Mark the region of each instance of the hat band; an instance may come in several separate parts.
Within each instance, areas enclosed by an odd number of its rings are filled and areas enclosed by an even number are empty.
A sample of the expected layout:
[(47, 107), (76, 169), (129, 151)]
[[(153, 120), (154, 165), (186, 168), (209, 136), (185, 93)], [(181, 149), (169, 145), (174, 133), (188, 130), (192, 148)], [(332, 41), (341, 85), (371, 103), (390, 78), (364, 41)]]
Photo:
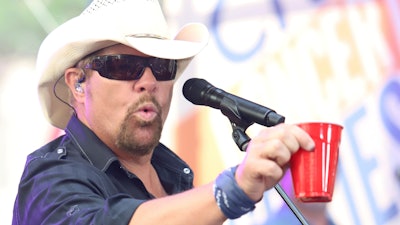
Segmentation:
[(148, 34), (144, 33), (142, 34), (138, 34), (126, 35), (126, 37), (142, 38), (153, 38), (165, 40), (168, 39), (159, 35), (153, 34)]

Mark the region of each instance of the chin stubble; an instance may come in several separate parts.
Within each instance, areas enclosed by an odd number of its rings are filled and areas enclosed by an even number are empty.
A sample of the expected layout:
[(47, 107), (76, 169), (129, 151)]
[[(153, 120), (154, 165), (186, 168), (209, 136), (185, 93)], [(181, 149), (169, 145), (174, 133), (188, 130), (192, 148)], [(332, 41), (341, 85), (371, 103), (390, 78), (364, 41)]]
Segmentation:
[[(160, 106), (153, 96), (147, 95), (141, 97), (138, 102), (130, 106), (117, 134), (116, 145), (119, 149), (123, 150), (135, 156), (141, 156), (146, 155), (152, 152), (154, 148), (158, 145), (161, 137), (162, 127), (162, 120), (161, 118), (162, 110)], [(151, 121), (145, 121), (134, 115), (134, 113), (141, 104), (146, 102), (152, 102), (156, 106), (158, 113), (156, 117)], [(151, 128), (150, 137), (144, 138), (141, 135), (141, 130), (149, 130)]]

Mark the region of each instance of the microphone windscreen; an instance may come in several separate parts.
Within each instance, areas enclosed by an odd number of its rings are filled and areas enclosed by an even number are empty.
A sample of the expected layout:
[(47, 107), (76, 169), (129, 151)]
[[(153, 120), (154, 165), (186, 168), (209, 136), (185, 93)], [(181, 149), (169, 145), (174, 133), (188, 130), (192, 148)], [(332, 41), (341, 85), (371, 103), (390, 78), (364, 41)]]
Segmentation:
[(203, 97), (204, 93), (210, 86), (210, 85), (206, 80), (197, 78), (191, 78), (184, 83), (182, 91), (185, 98), (194, 104), (199, 105), (203, 105), (204, 103)]

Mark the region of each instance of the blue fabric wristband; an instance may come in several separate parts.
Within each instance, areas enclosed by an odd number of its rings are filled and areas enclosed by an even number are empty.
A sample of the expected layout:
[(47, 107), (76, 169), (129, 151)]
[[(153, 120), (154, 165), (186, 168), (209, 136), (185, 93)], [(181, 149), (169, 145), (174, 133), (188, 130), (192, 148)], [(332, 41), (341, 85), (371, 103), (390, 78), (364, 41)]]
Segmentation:
[(234, 219), (238, 218), (247, 213), (255, 209), (255, 203), (257, 202), (252, 201), (238, 185), (235, 179), (236, 166), (231, 168), (224, 171), (219, 175), (215, 181), (213, 189), (215, 199), (219, 207), (226, 217), (230, 219)]

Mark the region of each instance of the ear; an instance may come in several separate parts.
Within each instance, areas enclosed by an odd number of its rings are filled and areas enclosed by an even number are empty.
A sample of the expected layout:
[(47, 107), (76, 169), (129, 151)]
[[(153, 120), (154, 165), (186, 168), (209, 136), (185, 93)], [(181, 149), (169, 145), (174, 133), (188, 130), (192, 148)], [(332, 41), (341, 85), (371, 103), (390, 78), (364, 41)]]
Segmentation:
[(65, 82), (69, 88), (71, 93), (75, 100), (76, 101), (80, 103), (83, 102), (85, 94), (85, 84), (84, 84), (86, 76), (84, 72), (81, 68), (67, 68), (64, 74), (65, 80)]

